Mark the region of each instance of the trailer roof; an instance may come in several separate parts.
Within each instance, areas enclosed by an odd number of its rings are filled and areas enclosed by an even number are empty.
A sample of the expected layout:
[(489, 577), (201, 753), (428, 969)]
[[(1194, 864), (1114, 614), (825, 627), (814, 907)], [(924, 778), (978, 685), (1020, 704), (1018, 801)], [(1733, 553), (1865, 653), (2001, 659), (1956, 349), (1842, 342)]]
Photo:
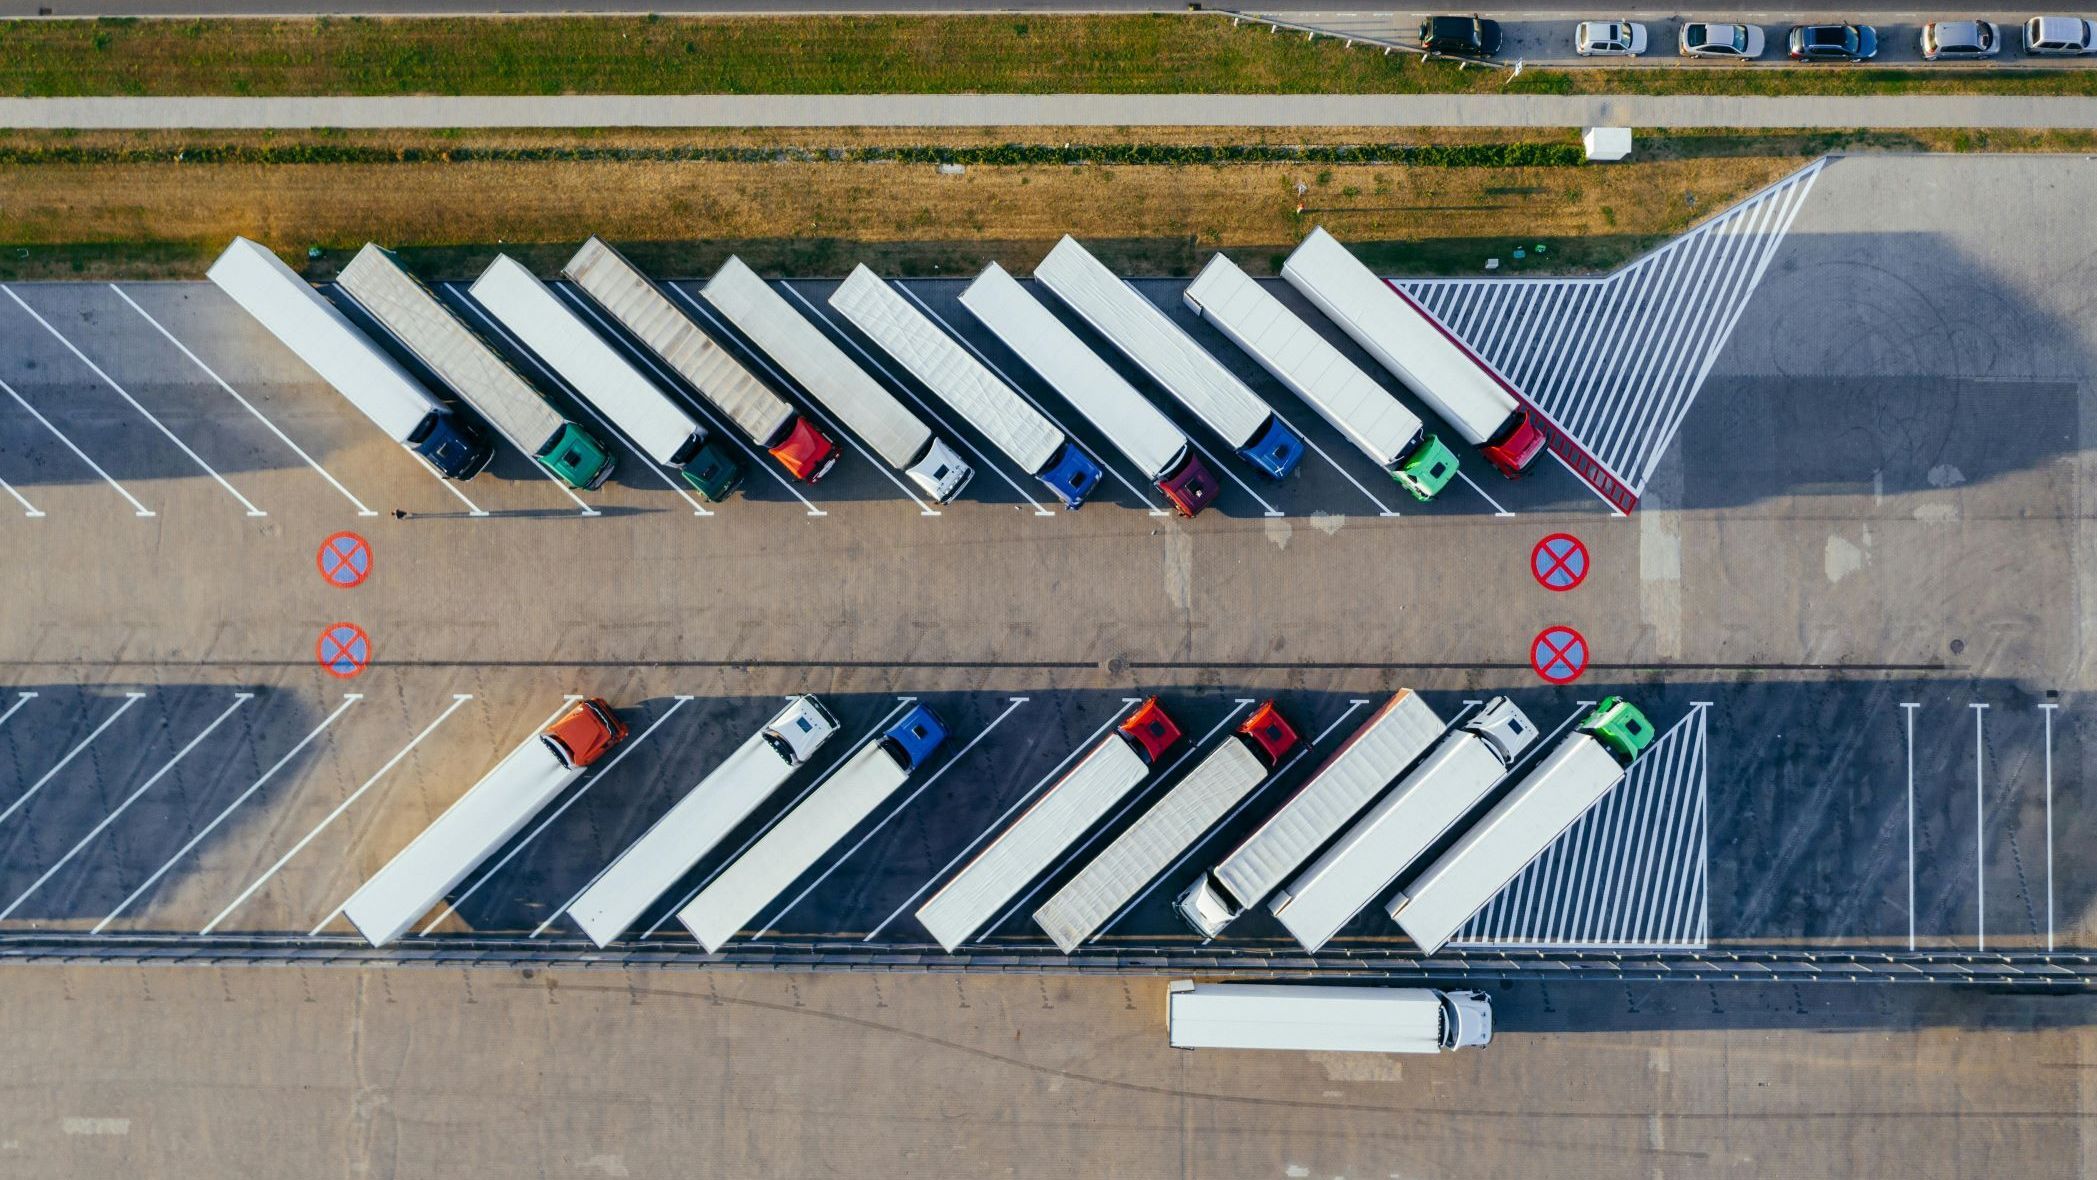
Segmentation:
[(906, 467), (923, 452), (933, 435), (929, 427), (737, 257), (730, 257), (700, 292), (719, 313), (893, 467)]
[(1236, 449), (1251, 443), (1273, 413), (1270, 407), (1218, 360), (1171, 321), (1164, 312), (1115, 275), (1067, 234), (1037, 266), (1033, 276), (1051, 291)]
[(1216, 254), (1184, 292), (1185, 301), (1307, 402), (1325, 420), (1382, 465), (1389, 467), (1405, 454), (1423, 426), (1419, 418), (1227, 256)]
[(1175, 985), (1169, 996), (1169, 1040), (1173, 1047), (1405, 1053), (1433, 1053), (1441, 1051), (1444, 1000), (1431, 989), (1241, 984)]
[(1060, 430), (862, 263), (831, 296), (829, 303), (884, 349), (934, 393), (953, 406), (1030, 475), (1046, 470), (1066, 441)]
[(339, 274), (339, 286), (504, 436), (529, 456), (537, 456), (565, 425), (567, 420), (502, 357), (385, 250), (368, 242)]
[(563, 273), (708, 400), (730, 417), (759, 446), (772, 446), (788, 430), (798, 412), (706, 334), (641, 271), (608, 244), (593, 235), (568, 262)]
[(519, 262), (500, 255), (469, 288), (474, 299), (574, 388), (583, 398), (603, 412), (657, 463), (671, 464), (700, 426), (685, 410), (591, 328), (557, 295)]
[(431, 413), (445, 407), (331, 303), (264, 245), (237, 236), (207, 271), (207, 277), (314, 370), (396, 440), (407, 440)]

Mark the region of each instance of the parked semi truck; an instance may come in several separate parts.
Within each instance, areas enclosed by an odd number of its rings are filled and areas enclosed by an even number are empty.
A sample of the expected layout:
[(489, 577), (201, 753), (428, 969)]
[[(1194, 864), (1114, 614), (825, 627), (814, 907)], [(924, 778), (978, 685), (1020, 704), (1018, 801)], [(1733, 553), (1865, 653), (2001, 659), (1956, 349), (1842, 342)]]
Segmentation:
[(1299, 737), (1270, 700), (1266, 702), (1195, 765), (1193, 769), (1034, 913), (1034, 920), (1067, 955), (1096, 933), (1196, 841), (1268, 778), (1286, 755), (1299, 744)]
[(735, 456), (690, 416), (683, 408), (592, 329), (529, 269), (507, 256), (499, 256), (469, 288), (473, 299), (592, 405), (598, 409), (655, 462), (673, 469), (710, 501), (722, 501), (742, 482), (743, 470)]
[(1224, 254), (1217, 253), (1182, 294), (1185, 302), (1307, 403), (1418, 501), (1432, 501), (1454, 477), (1458, 468), (1456, 457), (1411, 411)]
[(1329, 1052), (1434, 1053), (1489, 1044), (1492, 1033), (1491, 1005), (1485, 992), (1355, 986), (1251, 984), (1201, 984), (1184, 980), (1171, 983), (1168, 996), (1169, 1040), (1176, 1049), (1268, 1049)]
[(1527, 716), (1505, 697), (1495, 697), (1474, 717), (1446, 733), (1430, 752), (1314, 862), (1272, 898), (1268, 908), (1306, 950), (1315, 953), (1404, 874), (1423, 854), (1472, 811), (1539, 735)]
[(1129, 718), (1099, 742), (915, 912), (920, 922), (949, 953), (974, 935), (1025, 887), (1051, 868), (1056, 859), (1145, 778), (1156, 760), (1180, 738), (1180, 731), (1154, 697), (1143, 702)]
[(603, 755), (627, 737), (628, 728), (605, 701), (593, 698), (579, 701), (551, 725), (513, 750), (352, 895), (343, 908), (344, 917), (375, 947), (397, 939)]
[(829, 304), (891, 356), (940, 399), (948, 403), (1015, 463), (1052, 489), (1068, 509), (1079, 508), (1103, 475), (1102, 470), (1055, 425), (862, 264), (830, 295)]
[(1248, 386), (1170, 320), (1166, 314), (1103, 265), (1067, 234), (1038, 265), (1033, 276), (1098, 332), (1261, 472), (1279, 481), (1300, 465), (1305, 443)]
[(946, 730), (929, 708), (919, 705), (852, 755), (833, 775), (792, 809), (678, 912), (678, 919), (709, 952), (717, 951), (819, 860), (921, 767), (946, 737)]
[(1220, 488), (1183, 433), (994, 261), (961, 295), (959, 301), (1102, 432), (1164, 494), (1182, 516), (1193, 517), (1215, 498)]
[(840, 457), (836, 443), (708, 336), (638, 268), (601, 239), (593, 235), (569, 261), (562, 272), (623, 327), (726, 416), (756, 445), (766, 450), (796, 478), (813, 484), (829, 471)]
[(1300, 789), (1217, 865), (1190, 884), (1177, 899), (1178, 912), (1205, 939), (1215, 938), (1227, 925), (1278, 887), (1429, 748), (1445, 727), (1436, 713), (1411, 689), (1401, 689), (1381, 707), (1312, 773)]
[(1606, 698), (1580, 725), (1515, 784), (1497, 804), (1388, 904), (1387, 911), (1413, 941), (1431, 955), (1589, 809), (1620, 782), (1631, 763), (1654, 739), (1651, 724), (1639, 710), (1619, 697)]
[(418, 456), (444, 477), (464, 481), (484, 469), (492, 457), (492, 445), (412, 376), (338, 309), (265, 246), (237, 236), (207, 271), (207, 277), (389, 437)]
[(738, 258), (731, 256), (701, 290), (705, 300), (723, 317), (801, 386), (810, 397), (830, 410), (882, 459), (917, 485), (934, 502), (944, 504), (958, 496), (974, 474), (972, 467), (951, 447)]
[(581, 426), (567, 419), (496, 351), (437, 298), (389, 252), (368, 242), (338, 276), (338, 286), (514, 446), (570, 487), (588, 489), (600, 487), (614, 468), (614, 458), (604, 443)]
[(1285, 260), (1282, 277), (1434, 410), (1503, 474), (1513, 478), (1527, 471), (1543, 454), (1547, 441), (1505, 381), (1410, 298), (1380, 278), (1320, 226)]
[(836, 722), (815, 696), (794, 696), (785, 708), (703, 779), (610, 864), (576, 899), (567, 911), (595, 944), (602, 948), (627, 930), (646, 910), (778, 788), (836, 732)]

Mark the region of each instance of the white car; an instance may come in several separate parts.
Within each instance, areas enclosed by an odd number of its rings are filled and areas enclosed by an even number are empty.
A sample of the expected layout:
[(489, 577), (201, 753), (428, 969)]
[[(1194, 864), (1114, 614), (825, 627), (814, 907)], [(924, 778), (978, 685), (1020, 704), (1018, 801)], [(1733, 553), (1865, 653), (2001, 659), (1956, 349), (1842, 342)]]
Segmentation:
[(1749, 60), (1759, 57), (1765, 49), (1765, 38), (1761, 27), (1750, 25), (1692, 22), (1683, 24), (1680, 35), (1679, 52), (1682, 56)]
[(1644, 53), (1648, 44), (1648, 32), (1643, 24), (1626, 21), (1584, 21), (1577, 24), (1575, 30), (1576, 52), (1582, 57), (1605, 56), (1637, 56)]
[(2069, 16), (2040, 16), (2029, 19), (2024, 26), (2025, 51), (2031, 55), (2070, 56), (2089, 54), (2097, 49), (2097, 24), (2085, 19)]

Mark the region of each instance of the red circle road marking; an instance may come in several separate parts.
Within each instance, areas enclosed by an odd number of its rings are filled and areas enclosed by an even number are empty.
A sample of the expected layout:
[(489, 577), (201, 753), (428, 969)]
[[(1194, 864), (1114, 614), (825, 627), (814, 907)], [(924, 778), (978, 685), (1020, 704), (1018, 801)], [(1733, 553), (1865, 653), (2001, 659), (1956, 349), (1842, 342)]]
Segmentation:
[(343, 679), (353, 678), (367, 667), (371, 659), (371, 642), (367, 633), (354, 623), (333, 623), (322, 630), (316, 645), (316, 658), (323, 670), (332, 676)]
[(1548, 683), (1563, 685), (1577, 679), (1585, 670), (1589, 657), (1586, 640), (1576, 629), (1562, 625), (1547, 628), (1538, 634), (1532, 643), (1531, 662), (1533, 670)]
[(332, 534), (323, 541), (316, 557), (316, 565), (322, 577), (332, 585), (341, 588), (350, 588), (358, 585), (369, 576), (372, 558), (369, 542), (355, 532), (343, 531)]
[(1583, 582), (1590, 568), (1590, 556), (1585, 544), (1569, 533), (1553, 533), (1541, 539), (1532, 550), (1530, 561), (1532, 573), (1540, 585), (1555, 592), (1570, 591)]

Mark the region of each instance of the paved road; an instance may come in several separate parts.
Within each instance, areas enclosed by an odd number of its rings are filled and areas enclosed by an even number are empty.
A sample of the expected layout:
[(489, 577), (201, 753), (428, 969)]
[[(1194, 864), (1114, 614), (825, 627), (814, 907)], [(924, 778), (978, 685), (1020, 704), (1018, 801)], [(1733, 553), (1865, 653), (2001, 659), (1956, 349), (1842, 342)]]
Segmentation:
[(1602, 125), (1689, 127), (2086, 128), (2097, 124), (2097, 98), (1937, 97), (1809, 97), (1430, 95), (1386, 96), (1272, 95), (802, 95), (758, 96), (665, 96), (198, 98), (41, 98), (0, 100), (0, 127), (108, 129), (587, 127), (1083, 126), (1395, 126), (1568, 127)]
[[(856, 13), (1063, 12), (1185, 12), (1189, 5), (1165, 0), (871, 0), (731, 0), (726, 4), (695, 0), (660, 0), (644, 5), (628, 0), (422, 0), (407, 6), (395, 0), (214, 0), (205, 4), (188, 0), (5, 0), (0, 3), (0, 17), (187, 16), (236, 16), (279, 17), (323, 14), (404, 15), (640, 14), (645, 12), (686, 15)], [(1453, 5), (1455, 9), (1511, 18), (1528, 14), (1595, 15), (1595, 6), (1574, 1), (1527, 0), (1519, 5), (1489, 3)], [(1852, 0), (1848, 4), (1827, 6), (1827, 16), (1907, 12), (1914, 0)], [(1263, 0), (1258, 9), (1273, 12), (1333, 12), (1334, 0)], [(1714, 6), (1686, 10), (1714, 16), (1737, 10)]]

